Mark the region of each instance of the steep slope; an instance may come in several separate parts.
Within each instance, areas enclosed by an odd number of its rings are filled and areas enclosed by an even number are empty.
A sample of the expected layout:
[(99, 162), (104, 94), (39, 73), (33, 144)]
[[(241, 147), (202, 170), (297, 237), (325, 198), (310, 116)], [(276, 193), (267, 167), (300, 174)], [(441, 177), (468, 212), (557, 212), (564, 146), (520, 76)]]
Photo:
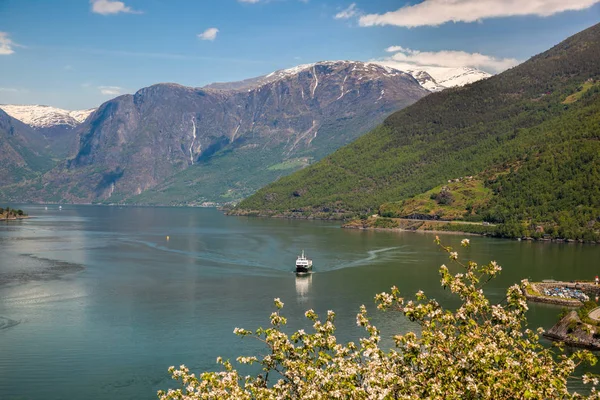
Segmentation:
[[(235, 213), (245, 213), (255, 211), (266, 214), (309, 215), (339, 215), (376, 212), (382, 203), (410, 198), (458, 177), (477, 174), (491, 168), (520, 161), (523, 165), (520, 170), (528, 174), (522, 176), (512, 170), (505, 184), (490, 183), (497, 196), (496, 204), (503, 204), (501, 212), (489, 211), (488, 218), (501, 222), (531, 220), (546, 220), (563, 217), (582, 225), (586, 219), (593, 229), (600, 216), (599, 176), (600, 98), (597, 81), (600, 76), (600, 25), (596, 25), (568, 39), (551, 49), (504, 73), (460, 88), (450, 89), (430, 95), (411, 106), (390, 116), (380, 127), (314, 165), (269, 185), (241, 203)], [(535, 173), (535, 162), (541, 162), (546, 170), (554, 171), (548, 184), (539, 184), (543, 176)], [(569, 168), (569, 173), (558, 173), (562, 163)], [(511, 197), (501, 194), (511, 184)], [(542, 200), (550, 204), (545, 213), (542, 209)], [(563, 202), (566, 193), (579, 193)], [(574, 215), (578, 210), (586, 210), (581, 218)]]
[(79, 145), (74, 157), (56, 168), (35, 184), (37, 191), (24, 187), (14, 189), (32, 201), (107, 202), (131, 202), (149, 204), (187, 204), (205, 201), (223, 201), (239, 199), (278, 177), (302, 167), (348, 143), (380, 122), (391, 112), (411, 104), (429, 93), (411, 76), (400, 71), (360, 62), (322, 62), (273, 73), (250, 85), (226, 90), (190, 88), (174, 84), (160, 84), (142, 89), (134, 95), (123, 95), (104, 104), (79, 128)]

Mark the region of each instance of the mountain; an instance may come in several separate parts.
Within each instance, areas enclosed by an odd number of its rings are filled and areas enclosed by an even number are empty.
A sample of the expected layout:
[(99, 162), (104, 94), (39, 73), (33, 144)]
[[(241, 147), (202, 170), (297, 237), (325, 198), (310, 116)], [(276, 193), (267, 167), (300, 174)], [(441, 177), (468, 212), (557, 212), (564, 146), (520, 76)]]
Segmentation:
[[(239, 204), (234, 213), (297, 216), (340, 217), (381, 212), (391, 216), (402, 216), (404, 202), (427, 191), (468, 176), (477, 176), (493, 196), (474, 213), (472, 204), (465, 204), (464, 217), (504, 224), (517, 232), (536, 224), (547, 231), (560, 232), (566, 237), (581, 238), (583, 234), (599, 235), (600, 229), (600, 60), (600, 25), (595, 25), (520, 65), (495, 76), (467, 85), (431, 94), (413, 105), (391, 115), (377, 128), (315, 164), (267, 186)], [(440, 193), (432, 193), (439, 202), (452, 199)], [(474, 198), (478, 193), (472, 192), (468, 195)], [(427, 215), (431, 210), (421, 209)]]
[(447, 88), (447, 87), (440, 85), (430, 74), (422, 70), (418, 71), (410, 70), (406, 72), (410, 74), (420, 83), (422, 87), (428, 90), (434, 92), (443, 90)]
[(427, 72), (432, 76), (438, 84), (447, 88), (462, 86), (484, 79), (488, 78), (493, 75), (486, 72), (470, 67), (447, 68), (443, 67), (432, 67), (427, 69)]
[(77, 139), (76, 128), (82, 125), (88, 117), (96, 109), (79, 110), (71, 111), (44, 105), (0, 105), (0, 109), (13, 118), (25, 124), (43, 136), (45, 141), (45, 145), (48, 153), (53, 157), (58, 159), (62, 159), (70, 155), (76, 149)]
[(119, 202), (153, 204), (196, 204), (205, 201), (225, 202), (247, 196), (260, 187), (280, 177), (312, 163), (367, 132), (392, 112), (407, 106), (428, 94), (410, 74), (369, 63), (342, 61), (308, 64), (239, 83), (193, 88), (172, 84), (158, 84), (140, 90), (133, 95), (124, 95), (104, 103), (82, 124), (74, 130), (78, 138), (77, 147), (72, 156), (32, 184), (6, 189), (11, 197), (37, 201), (66, 201), (76, 203), (103, 202)]
[(73, 128), (81, 124), (95, 109), (71, 111), (43, 105), (0, 105), (0, 108), (12, 117), (34, 128), (48, 128), (60, 125), (65, 125)]
[(448, 67), (431, 67), (424, 70), (407, 70), (406, 72), (410, 74), (426, 89), (432, 91), (440, 91), (448, 88), (466, 85), (484, 79), (488, 78), (493, 75), (486, 72), (470, 67), (446, 68)]
[(33, 178), (50, 169), (54, 164), (45, 149), (46, 142), (43, 136), (21, 122), (13, 118), (0, 109), (0, 187), (16, 183), (24, 180)]
[[(438, 91), (452, 87), (463, 86), (491, 76), (489, 73), (470, 67), (459, 67), (455, 68), (439, 67), (432, 67), (425, 69), (412, 69), (404, 71), (408, 74), (412, 75), (424, 88), (430, 91)], [(288, 69), (276, 71), (270, 74), (237, 82), (219, 82), (210, 84), (204, 87), (206, 89), (229, 90), (246, 90), (255, 88), (263, 84), (275, 81), (311, 68), (316, 64), (304, 64)], [(388, 66), (384, 63), (371, 62), (369, 63), (359, 63), (360, 67), (366, 70), (375, 66), (385, 67), (389, 74), (399, 70)], [(322, 62), (319, 64), (353, 63), (350, 61), (331, 61), (329, 62)]]

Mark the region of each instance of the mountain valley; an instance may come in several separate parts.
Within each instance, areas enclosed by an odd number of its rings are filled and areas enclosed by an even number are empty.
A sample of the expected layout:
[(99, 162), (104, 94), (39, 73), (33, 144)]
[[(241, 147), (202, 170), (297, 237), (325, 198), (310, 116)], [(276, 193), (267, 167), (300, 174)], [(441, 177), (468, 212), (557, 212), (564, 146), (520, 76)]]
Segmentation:
[[(408, 73), (370, 63), (338, 61), (304, 65), (241, 82), (209, 85), (203, 88), (192, 88), (174, 84), (158, 84), (140, 90), (133, 95), (120, 96), (103, 104), (82, 122), (73, 123), (73, 114), (63, 113), (45, 118), (35, 117), (35, 113), (3, 106), (31, 123), (30, 129), (46, 137), (46, 150), (56, 158), (63, 158), (51, 171), (39, 170), (38, 176), (2, 189), (3, 197), (40, 202), (166, 204), (200, 204), (204, 202), (226, 202), (241, 199), (269, 182), (314, 162), (373, 128), (392, 112), (412, 104), (429, 93)], [(55, 126), (46, 123), (53, 118)]]

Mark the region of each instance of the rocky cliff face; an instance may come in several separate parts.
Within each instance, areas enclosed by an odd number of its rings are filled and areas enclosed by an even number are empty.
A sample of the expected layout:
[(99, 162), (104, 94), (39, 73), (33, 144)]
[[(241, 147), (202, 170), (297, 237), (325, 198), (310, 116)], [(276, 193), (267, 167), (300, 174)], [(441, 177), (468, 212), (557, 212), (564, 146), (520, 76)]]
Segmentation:
[(158, 84), (140, 90), (133, 95), (120, 96), (104, 104), (77, 128), (79, 143), (73, 157), (46, 175), (36, 186), (45, 189), (31, 192), (30, 200), (58, 199), (71, 202), (117, 202), (130, 201), (167, 204), (196, 202), (201, 200), (218, 201), (232, 200), (252, 192), (262, 185), (322, 157), (354, 139), (380, 122), (390, 113), (413, 103), (428, 93), (411, 75), (389, 68), (362, 62), (322, 62), (297, 67), (239, 83), (209, 85), (204, 88), (193, 88), (172, 84)]

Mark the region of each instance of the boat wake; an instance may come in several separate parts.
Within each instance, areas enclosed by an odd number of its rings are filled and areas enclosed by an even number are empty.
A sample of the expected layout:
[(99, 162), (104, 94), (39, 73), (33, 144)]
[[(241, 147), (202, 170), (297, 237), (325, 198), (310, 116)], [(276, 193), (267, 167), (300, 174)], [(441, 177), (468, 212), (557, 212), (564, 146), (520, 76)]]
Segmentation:
[(4, 317), (0, 316), (0, 330), (8, 329), (17, 325), (21, 322)]
[[(161, 251), (173, 254), (177, 254), (181, 256), (194, 259), (197, 263), (201, 263), (205, 269), (212, 268), (216, 271), (222, 271), (222, 268), (217, 267), (220, 265), (224, 265), (229, 267), (238, 268), (245, 273), (250, 273), (255, 274), (261, 270), (265, 273), (274, 271), (283, 272), (275, 268), (271, 268), (268, 266), (255, 261), (244, 258), (234, 258), (223, 255), (217, 253), (201, 251), (192, 251), (170, 248), (160, 244), (148, 241), (140, 240), (127, 240), (128, 242), (152, 248)], [(252, 270), (248, 270), (247, 267), (252, 267)]]
[[(388, 253), (405, 248), (407, 246), (397, 246), (367, 251), (367, 257), (347, 263), (335, 265), (328, 269), (331, 271), (340, 269), (357, 267), (367, 265), (376, 262), (384, 261), (390, 258), (388, 257), (384, 257), (385, 253)], [(404, 255), (408, 253), (403, 252)]]

